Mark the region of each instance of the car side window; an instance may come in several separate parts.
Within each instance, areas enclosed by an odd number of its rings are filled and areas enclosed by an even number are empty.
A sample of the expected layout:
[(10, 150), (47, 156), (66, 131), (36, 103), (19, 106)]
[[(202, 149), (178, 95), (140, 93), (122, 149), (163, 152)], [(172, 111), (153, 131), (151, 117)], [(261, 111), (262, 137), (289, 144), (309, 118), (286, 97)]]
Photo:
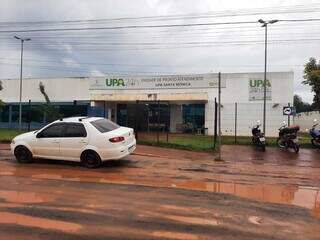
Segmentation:
[(64, 137), (86, 137), (87, 135), (87, 133), (83, 124), (79, 123), (68, 123), (67, 125), (66, 123), (66, 128), (65, 132)]
[(108, 132), (116, 129), (120, 127), (119, 125), (107, 119), (100, 119), (90, 122), (96, 129), (102, 133)]
[(41, 138), (58, 138), (63, 137), (64, 128), (65, 124), (54, 124), (52, 125), (51, 125), (42, 131), (39, 136)]

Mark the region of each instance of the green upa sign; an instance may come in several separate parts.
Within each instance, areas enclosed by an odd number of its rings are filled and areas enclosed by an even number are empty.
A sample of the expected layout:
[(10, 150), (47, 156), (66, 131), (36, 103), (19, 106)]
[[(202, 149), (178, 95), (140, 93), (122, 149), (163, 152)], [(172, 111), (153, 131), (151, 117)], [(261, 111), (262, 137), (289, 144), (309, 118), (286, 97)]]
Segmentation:
[(116, 79), (118, 78), (108, 78), (104, 81), (106, 82), (106, 86), (111, 87), (125, 87), (125, 84), (123, 79), (121, 78)]
[[(258, 79), (250, 79), (248, 84), (249, 86), (249, 101), (256, 101), (263, 100), (264, 98), (264, 80)], [(268, 100), (272, 100), (272, 84), (271, 80), (266, 80), (266, 99)]]

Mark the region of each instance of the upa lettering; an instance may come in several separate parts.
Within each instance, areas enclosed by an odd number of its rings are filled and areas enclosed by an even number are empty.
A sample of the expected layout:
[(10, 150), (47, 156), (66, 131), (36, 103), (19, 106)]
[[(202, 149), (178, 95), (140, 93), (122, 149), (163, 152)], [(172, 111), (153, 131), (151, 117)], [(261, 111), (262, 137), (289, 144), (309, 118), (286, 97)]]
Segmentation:
[[(264, 87), (264, 80), (250, 80), (249, 83), (250, 87), (255, 87), (259, 88)], [(266, 80), (266, 85), (267, 87), (271, 87), (271, 83), (270, 80)]]
[(106, 86), (113, 87), (124, 87), (125, 85), (125, 84), (123, 79), (119, 79), (113, 78), (115, 79), (106, 79)]

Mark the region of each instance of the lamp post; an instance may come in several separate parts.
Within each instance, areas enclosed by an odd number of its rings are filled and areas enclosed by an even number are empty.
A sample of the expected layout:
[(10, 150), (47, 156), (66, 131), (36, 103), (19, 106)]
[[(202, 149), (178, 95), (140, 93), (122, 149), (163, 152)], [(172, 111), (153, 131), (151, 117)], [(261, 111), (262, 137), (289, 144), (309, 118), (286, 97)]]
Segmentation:
[(25, 41), (29, 41), (32, 39), (28, 38), (23, 38), (16, 36), (13, 37), (21, 42), (21, 57), (20, 74), (20, 81), (19, 98), (19, 128), (21, 131), (22, 127), (22, 83), (23, 65), (23, 45)]
[(264, 90), (263, 107), (263, 131), (266, 135), (266, 103), (267, 81), (267, 50), (268, 30), (268, 26), (269, 24), (273, 24), (279, 21), (280, 20), (275, 20), (265, 21), (261, 19), (257, 21), (263, 25), (260, 27), (264, 27), (265, 29), (265, 58), (264, 75)]

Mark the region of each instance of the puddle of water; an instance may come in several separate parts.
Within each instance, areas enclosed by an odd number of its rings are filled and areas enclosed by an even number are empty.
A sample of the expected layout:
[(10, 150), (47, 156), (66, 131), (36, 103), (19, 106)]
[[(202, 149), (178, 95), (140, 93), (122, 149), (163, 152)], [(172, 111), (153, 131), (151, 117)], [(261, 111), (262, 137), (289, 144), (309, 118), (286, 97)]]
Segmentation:
[(0, 203), (0, 207), (5, 208), (14, 208), (23, 207), (23, 204), (11, 203)]
[[(32, 179), (52, 179), (69, 181), (82, 182), (112, 183), (157, 187), (178, 188), (183, 189), (205, 191), (210, 192), (225, 193), (237, 196), (262, 202), (294, 205), (312, 209), (314, 216), (320, 217), (320, 188), (313, 188), (294, 186), (269, 185), (255, 184), (250, 185), (248, 184), (228, 183), (218, 182), (188, 181), (165, 179), (158, 181), (153, 178), (137, 178), (137, 172), (133, 173), (128, 176), (119, 173), (115, 173), (74, 171), (61, 170), (61, 174), (52, 173), (40, 174), (32, 174)], [(0, 194), (1, 197), (4, 194)]]
[(195, 235), (191, 234), (175, 232), (161, 231), (156, 231), (152, 233), (152, 236), (157, 237), (170, 239), (185, 240), (195, 240), (199, 239), (199, 237)]
[(175, 184), (177, 188), (192, 189), (213, 192), (221, 193), (225, 193), (257, 201), (271, 203), (287, 204), (294, 205), (310, 209), (312, 209), (313, 214), (318, 217), (320, 217), (320, 188), (315, 188), (296, 186), (289, 186), (267, 185), (250, 185), (233, 183), (211, 182), (213, 183), (199, 182), (188, 182), (178, 183)]
[(28, 216), (20, 214), (18, 214), (7, 212), (0, 212), (0, 217), (1, 215), (0, 222), (2, 224), (15, 224), (28, 227), (34, 227), (46, 229), (59, 230), (57, 231), (73, 232), (77, 231), (81, 229), (81, 225), (73, 223), (61, 221), (53, 220), (42, 218)]
[(48, 179), (62, 179), (62, 176), (58, 174), (36, 174), (34, 175), (31, 176), (35, 178)]
[[(188, 207), (184, 207), (173, 205), (169, 205), (165, 204), (160, 206), (162, 210), (160, 211), (165, 212), (170, 212), (174, 211), (179, 213), (184, 212), (190, 212), (190, 211), (194, 213), (205, 214), (212, 214), (212, 210), (211, 212), (210, 210), (201, 208), (201, 206), (197, 207), (193, 207), (189, 206)], [(220, 215), (214, 214), (213, 213), (214, 217), (218, 217)]]
[(219, 224), (218, 220), (214, 219), (197, 218), (195, 217), (177, 216), (178, 215), (166, 215), (168, 216), (164, 216), (168, 219), (181, 222), (192, 224), (203, 225), (208, 225), (215, 226), (219, 225)]
[[(32, 206), (39, 209), (45, 209), (61, 211), (66, 211), (79, 212), (83, 213), (96, 214), (100, 212), (96, 210), (87, 209), (83, 208), (71, 207), (64, 207), (48, 206), (44, 206), (38, 205), (40, 206)], [(17, 208), (22, 207), (20, 208), (26, 207), (22, 204), (16, 203), (0, 203), (0, 208)]]
[(0, 175), (5, 176), (11, 176), (15, 174), (12, 172), (6, 171), (2, 171), (0, 174)]
[(193, 212), (194, 211), (201, 209), (199, 207), (199, 209), (187, 207), (183, 207), (174, 205), (161, 205), (162, 208), (170, 210), (185, 211), (190, 211), (191, 208)]
[(262, 219), (256, 216), (250, 216), (248, 219), (249, 223), (250, 221), (251, 223), (256, 225), (260, 225), (262, 221)]
[(0, 190), (0, 199), (4, 199), (6, 202), (15, 203), (39, 203), (46, 202), (54, 200), (54, 198), (53, 197), (49, 195), (36, 193), (32, 192), (14, 191), (6, 191)]

